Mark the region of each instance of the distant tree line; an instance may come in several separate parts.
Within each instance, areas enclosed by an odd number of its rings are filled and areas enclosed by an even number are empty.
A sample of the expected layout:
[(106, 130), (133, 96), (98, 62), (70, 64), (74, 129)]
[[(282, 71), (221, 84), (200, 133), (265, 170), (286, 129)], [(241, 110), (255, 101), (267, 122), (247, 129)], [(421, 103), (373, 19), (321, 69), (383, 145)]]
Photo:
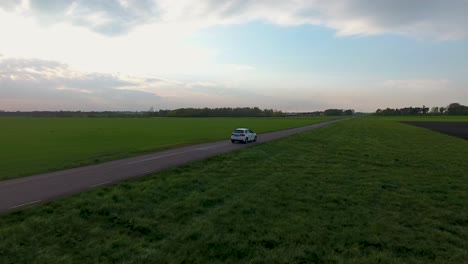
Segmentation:
[(148, 116), (159, 117), (282, 117), (286, 115), (282, 111), (270, 109), (261, 109), (257, 107), (239, 107), (235, 108), (227, 107), (222, 108), (181, 108), (173, 110), (165, 110), (153, 111), (151, 108), (147, 113)]
[(283, 112), (271, 109), (261, 109), (256, 107), (231, 108), (228, 107), (224, 108), (183, 108), (172, 110), (162, 110), (156, 111), (152, 108), (147, 111), (140, 111), (136, 112), (126, 111), (93, 111), (89, 112), (83, 111), (38, 111), (22, 112), (18, 111), (14, 112), (0, 111), (0, 116), (25, 117), (103, 117), (107, 118), (118, 117), (281, 117), (286, 115)]
[(94, 117), (109, 118), (116, 117), (114, 118), (123, 117), (142, 117), (147, 113), (145, 112), (119, 111), (88, 111), (90, 112), (82, 111), (16, 111), (12, 112), (6, 111), (0, 111), (0, 117)]
[(377, 109), (375, 113), (376, 115), (389, 116), (396, 116), (419, 115), (468, 115), (468, 106), (465, 106), (458, 103), (453, 103), (445, 107), (434, 107), (430, 108), (423, 105), (422, 107), (407, 107), (398, 109), (398, 108), (393, 109), (391, 108), (381, 109)]
[(328, 109), (323, 112), (323, 115), (328, 116), (336, 116), (349, 115), (353, 115), (355, 111), (352, 109), (345, 110), (341, 109)]
[(328, 109), (323, 111), (305, 112), (292, 112), (286, 113), (286, 116), (334, 116), (353, 115), (360, 115), (363, 113), (357, 113), (352, 109), (345, 110), (339, 109)]
[(351, 109), (346, 110), (340, 109), (328, 109), (324, 111), (290, 113), (286, 113), (278, 110), (268, 109), (261, 109), (257, 107), (241, 107), (233, 108), (229, 107), (217, 108), (182, 108), (171, 110), (156, 110), (152, 107), (147, 111), (70, 111), (15, 111), (17, 112), (0, 111), (0, 117), (56, 117), (70, 117), (107, 118), (132, 117), (136, 118), (141, 117), (275, 117), (298, 116), (333, 116), (354, 115), (355, 111)]

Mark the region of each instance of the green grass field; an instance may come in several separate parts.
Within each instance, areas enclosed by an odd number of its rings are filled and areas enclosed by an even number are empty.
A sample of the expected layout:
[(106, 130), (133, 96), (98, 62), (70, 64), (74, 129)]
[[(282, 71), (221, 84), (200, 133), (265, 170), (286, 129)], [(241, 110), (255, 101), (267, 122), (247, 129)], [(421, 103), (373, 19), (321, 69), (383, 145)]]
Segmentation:
[(297, 127), (337, 118), (339, 117), (316, 117), (314, 118), (125, 118), (12, 118), (0, 118), (0, 180), (44, 172), (85, 165), (179, 146), (197, 143), (228, 139), (232, 130), (238, 127), (248, 127), (259, 133)]
[(448, 136), (381, 118), (365, 117), (342, 122), (323, 128), (197, 162), (157, 174), (80, 194), (44, 205), (40, 205), (0, 216), (0, 263), (265, 263), (466, 263), (468, 256), (468, 141)]

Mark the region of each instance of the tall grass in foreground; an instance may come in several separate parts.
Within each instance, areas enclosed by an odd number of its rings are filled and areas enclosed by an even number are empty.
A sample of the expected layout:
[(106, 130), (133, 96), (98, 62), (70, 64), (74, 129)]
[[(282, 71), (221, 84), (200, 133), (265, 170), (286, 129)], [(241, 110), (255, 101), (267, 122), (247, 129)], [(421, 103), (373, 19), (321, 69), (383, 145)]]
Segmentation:
[(419, 128), (377, 118), (361, 118), (347, 121), (273, 142), (197, 162), (140, 179), (127, 181), (112, 187), (99, 189), (47, 204), (0, 216), (0, 263), (272, 263), (464, 263), (468, 258), (468, 163), (468, 142)]

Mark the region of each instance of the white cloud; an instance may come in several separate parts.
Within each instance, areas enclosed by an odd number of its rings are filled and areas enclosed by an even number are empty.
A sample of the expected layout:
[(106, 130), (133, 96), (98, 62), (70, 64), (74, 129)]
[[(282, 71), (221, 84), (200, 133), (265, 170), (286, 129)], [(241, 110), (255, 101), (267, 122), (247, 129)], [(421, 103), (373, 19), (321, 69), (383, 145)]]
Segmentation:
[(142, 25), (128, 34), (111, 37), (93, 32), (81, 27), (71, 26), (64, 22), (51, 25), (47, 27), (39, 26), (33, 18), (20, 16), (0, 11), (0, 32), (2, 32), (2, 41), (0, 41), (0, 52), (11, 57), (28, 57), (66, 62), (74, 68), (85, 71), (113, 73), (118, 72), (136, 75), (144, 75), (150, 73), (157, 73), (162, 76), (187, 72), (194, 73), (200, 72), (209, 67), (212, 54), (209, 50), (189, 46), (184, 43), (184, 39), (194, 30), (191, 26), (175, 23)]
[[(223, 24), (236, 24), (261, 21), (282, 26), (310, 24), (332, 28), (340, 35), (399, 34), (441, 40), (466, 38), (468, 34), (467, 0), (444, 1), (440, 0), (349, 0), (345, 1), (305, 0), (157, 0), (116, 0), (100, 1), (84, 0), (68, 1), (46, 0), (28, 0), (16, 1), (0, 1), (0, 52), (7, 57), (1, 57), (0, 82), (1, 102), (4, 106), (7, 94), (11, 105), (41, 105), (59, 108), (62, 101), (84, 109), (135, 109), (144, 110), (157, 99), (156, 109), (192, 106), (245, 106), (276, 107), (287, 110), (311, 110), (342, 105), (369, 110), (368, 106), (373, 107), (369, 96), (374, 96), (380, 105), (388, 100), (411, 103), (410, 99), (425, 101), (418, 93), (425, 92), (431, 96), (429, 101), (434, 102), (444, 96), (449, 100), (466, 95), (463, 84), (455, 84), (442, 79), (436, 80), (415, 79), (360, 83), (354, 89), (346, 88), (353, 85), (351, 79), (329, 85), (310, 75), (304, 77), (263, 71), (241, 61), (234, 61), (229, 64), (217, 64), (215, 51), (187, 45), (186, 38), (201, 28)], [(10, 57), (37, 58), (15, 61)], [(366, 86), (379, 88), (378, 92), (366, 90)], [(251, 94), (248, 90), (255, 90), (257, 94)]]
[(41, 23), (50, 24), (66, 22), (78, 26), (82, 26), (106, 35), (117, 35), (124, 34), (137, 25), (143, 24), (151, 20), (157, 13), (155, 1), (149, 0), (120, 1), (118, 0), (100, 1), (86, 0), (64, 1), (50, 0), (29, 0), (27, 5), (22, 5), (27, 7), (22, 10), (24, 14), (35, 17)]
[[(2, 110), (146, 110), (151, 107), (166, 109), (190, 107), (257, 106), (263, 108), (272, 108), (290, 111), (301, 111), (322, 110), (328, 108), (353, 108), (360, 111), (370, 111), (384, 107), (402, 107), (412, 105), (442, 105), (457, 101), (461, 98), (468, 98), (468, 91), (461, 85), (445, 79), (413, 79), (391, 80), (367, 83), (356, 83), (346, 80), (325, 85), (308, 81), (309, 90), (301, 88), (299, 84), (269, 84), (267, 89), (252, 89), (252, 86), (226, 82), (216, 82), (204, 80), (196, 81), (182, 81), (151, 77), (76, 71), (60, 62), (34, 59), (14, 58), (0, 56), (0, 104)], [(339, 88), (346, 85), (350, 89), (344, 90)]]
[(0, 56), (0, 104), (3, 110), (136, 110), (146, 110), (153, 105), (157, 109), (162, 108), (195, 107), (237, 105), (249, 106), (258, 105), (255, 101), (262, 96), (237, 87), (231, 87), (226, 84), (204, 81), (187, 82), (158, 78), (152, 78), (119, 74), (110, 74), (91, 72), (83, 72), (71, 69), (68, 65), (54, 61), (47, 60), (20, 58), (13, 58)]
[(144, 24), (182, 24), (200, 27), (221, 24), (229, 24), (244, 23), (251, 21), (264, 21), (281, 25), (295, 25), (306, 24), (321, 25), (335, 29), (339, 35), (400, 34), (437, 39), (448, 39), (467, 38), (468, 30), (465, 26), (468, 22), (466, 14), (468, 7), (468, 0), (453, 0), (449, 1), (437, 0), (345, 0), (229, 0), (225, 1), (213, 0), (135, 0), (131, 1), (125, 0), (96, 1), (90, 0), (63, 1), (49, 0), (34, 0), (12, 1), (7, 0), (1, 2), (0, 6), (9, 11), (20, 10), (22, 14), (36, 18), (39, 22), (47, 24), (66, 23), (85, 27), (93, 31), (108, 35), (120, 35)]
[(157, 94), (136, 90), (126, 89), (126, 87), (139, 87), (140, 83), (123, 79), (118, 76), (106, 74), (77, 72), (69, 69), (67, 65), (53, 61), (33, 59), (25, 59), (0, 57), (0, 105), (7, 110), (43, 110), (42, 106), (47, 106), (47, 110), (139, 110), (148, 105), (158, 102), (161, 98)]
[(94, 92), (93, 91), (85, 89), (81, 89), (69, 87), (63, 86), (59, 86), (54, 89), (61, 91), (63, 90), (68, 91), (70, 91), (84, 93), (90, 94)]
[[(227, 1), (209, 0), (202, 1), (188, 0), (136, 0), (132, 1), (116, 0), (102, 1), (80, 0), (74, 1), (38, 0), (24, 0), (22, 1), (1, 1), (0, 6), (0, 30), (2, 37), (0, 44), (0, 52), (9, 56), (38, 58), (66, 62), (74, 68), (86, 71), (113, 73), (117, 72), (140, 76), (155, 73), (161, 76), (196, 75), (216, 72), (220, 70), (215, 61), (216, 51), (188, 45), (186, 41), (191, 34), (201, 28), (221, 24), (235, 24), (253, 21), (263, 21), (285, 26), (308, 24), (324, 26), (336, 29), (338, 35), (380, 34), (391, 33), (443, 39), (463, 38), (468, 36), (468, 18), (463, 11), (468, 10), (468, 0), (443, 1), (435, 0), (416, 1), (396, 0), (359, 0), (337, 1), (305, 0), (231, 0)], [(232, 62), (231, 67), (224, 67), (225, 71), (251, 71), (255, 67), (238, 62)]]

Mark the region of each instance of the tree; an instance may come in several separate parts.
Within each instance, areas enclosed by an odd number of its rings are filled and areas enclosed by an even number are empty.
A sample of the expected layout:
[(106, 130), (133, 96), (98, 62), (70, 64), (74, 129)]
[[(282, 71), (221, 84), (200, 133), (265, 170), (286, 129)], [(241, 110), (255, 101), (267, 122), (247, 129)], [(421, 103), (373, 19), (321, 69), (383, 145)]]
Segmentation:
[(343, 115), (343, 110), (341, 109), (328, 109), (324, 111), (324, 115), (327, 116), (338, 116)]
[(424, 115), (426, 115), (428, 113), (429, 109), (429, 108), (424, 105), (423, 106), (421, 110)]
[(449, 115), (453, 115), (458, 114), (458, 113), (460, 110), (461, 105), (458, 103), (452, 103), (447, 107), (447, 111)]
[(447, 113), (450, 115), (468, 115), (468, 106), (465, 106), (458, 103), (451, 103), (447, 108)]

